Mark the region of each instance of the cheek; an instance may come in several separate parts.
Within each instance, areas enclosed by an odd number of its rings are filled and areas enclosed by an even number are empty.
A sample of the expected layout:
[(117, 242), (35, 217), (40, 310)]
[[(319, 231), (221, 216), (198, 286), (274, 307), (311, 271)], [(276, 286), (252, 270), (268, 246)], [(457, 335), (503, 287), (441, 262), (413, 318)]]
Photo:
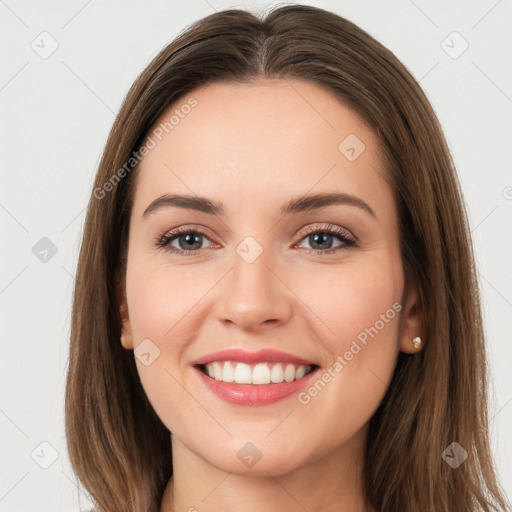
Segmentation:
[[(196, 274), (185, 275), (175, 269), (163, 268), (140, 264), (128, 267), (127, 278), (127, 298), (134, 345), (135, 360), (141, 381), (147, 396), (158, 414), (169, 428), (169, 415), (173, 408), (168, 408), (171, 396), (173, 402), (178, 402), (183, 390), (179, 384), (183, 381), (185, 369), (180, 366), (183, 352), (189, 343), (197, 321), (194, 305), (198, 303), (205, 292), (205, 286)], [(145, 353), (150, 353), (149, 357), (141, 357)]]
[(191, 406), (182, 388), (184, 373), (178, 362), (187, 344), (185, 332), (191, 329), (191, 324), (187, 327), (191, 315), (186, 314), (197, 300), (195, 288), (189, 283), (185, 287), (183, 277), (177, 278), (177, 272), (171, 272), (160, 269), (151, 269), (140, 265), (127, 272), (127, 296), (134, 346), (134, 356), (140, 380), (146, 396), (158, 416), (171, 432), (182, 423), (182, 417), (187, 415), (187, 409)]
[(180, 338), (179, 334), (183, 331), (185, 326), (191, 324), (192, 313), (194, 304), (198, 303), (207, 289), (208, 283), (204, 283), (197, 272), (183, 272), (176, 268), (158, 267), (139, 265), (128, 270), (127, 287), (128, 305), (135, 346), (146, 338), (153, 340), (161, 350), (172, 340), (174, 348), (179, 348)]
[(355, 432), (370, 419), (384, 396), (391, 380), (396, 363), (399, 347), (398, 337), (400, 321), (401, 276), (400, 267), (390, 259), (366, 265), (341, 268), (329, 278), (325, 287), (321, 290), (317, 287), (307, 290), (304, 283), (303, 291), (312, 309), (320, 313), (324, 328), (318, 331), (319, 338), (332, 355), (332, 361), (328, 368), (322, 370), (312, 385), (299, 396), (299, 401), (312, 416), (332, 418), (326, 427), (333, 439), (338, 439), (341, 433)]
[(379, 339), (379, 343), (392, 345), (391, 350), (397, 345), (398, 313), (401, 308), (399, 302), (401, 298), (401, 276), (399, 267), (387, 258), (375, 258), (363, 264), (355, 261), (344, 264), (320, 267), (313, 272), (297, 273), (294, 288), (305, 304), (316, 316), (317, 336), (328, 349), (335, 355), (343, 353), (350, 348), (351, 342), (357, 339), (363, 344), (370, 339)]

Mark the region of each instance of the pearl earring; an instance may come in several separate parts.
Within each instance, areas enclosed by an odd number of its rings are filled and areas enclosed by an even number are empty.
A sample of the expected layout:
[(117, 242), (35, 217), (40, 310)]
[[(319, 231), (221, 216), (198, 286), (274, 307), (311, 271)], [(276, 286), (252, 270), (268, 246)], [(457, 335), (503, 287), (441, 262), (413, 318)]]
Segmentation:
[(414, 337), (412, 341), (413, 344), (415, 349), (418, 350), (422, 347), (421, 346), (422, 342), (420, 337)]

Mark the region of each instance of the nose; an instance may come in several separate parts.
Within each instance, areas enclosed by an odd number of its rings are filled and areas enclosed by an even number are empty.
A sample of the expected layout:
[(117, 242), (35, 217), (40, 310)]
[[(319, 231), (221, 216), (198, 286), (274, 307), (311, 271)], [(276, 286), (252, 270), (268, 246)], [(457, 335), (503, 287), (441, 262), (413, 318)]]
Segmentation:
[(233, 262), (233, 268), (225, 280), (221, 291), (216, 301), (216, 316), (220, 321), (228, 326), (236, 326), (240, 329), (247, 331), (255, 332), (284, 325), (289, 321), (292, 313), (292, 298), (293, 294), (286, 285), (286, 279), (279, 275), (278, 265), (264, 252), (255, 260), (249, 263), (236, 253)]

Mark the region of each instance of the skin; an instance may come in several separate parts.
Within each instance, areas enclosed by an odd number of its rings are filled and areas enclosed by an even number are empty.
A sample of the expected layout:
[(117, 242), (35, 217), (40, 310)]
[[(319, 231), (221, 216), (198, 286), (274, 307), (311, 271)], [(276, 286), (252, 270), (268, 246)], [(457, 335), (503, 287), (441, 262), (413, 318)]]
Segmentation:
[[(368, 423), (388, 388), (399, 351), (414, 353), (412, 338), (422, 335), (417, 289), (409, 282), (405, 293), (395, 202), (379, 151), (379, 139), (362, 118), (324, 89), (304, 81), (266, 79), (248, 84), (215, 83), (198, 89), (161, 115), (164, 121), (192, 95), (198, 103), (143, 160), (138, 173), (130, 225), (127, 269), (118, 291), (124, 323), (123, 347), (132, 351), (147, 337), (160, 349), (160, 356), (148, 367), (135, 358), (143, 387), (157, 414), (171, 432), (174, 474), (165, 490), (161, 511), (273, 511), (294, 510), (352, 512), (365, 510), (362, 497), (362, 461)], [(190, 363), (198, 357), (224, 348), (240, 348), (251, 351), (272, 347), (315, 362), (324, 373), (364, 329), (374, 325), (396, 303), (403, 307), (308, 404), (300, 404), (296, 394), (268, 406), (238, 406), (226, 403), (203, 387)], [(307, 194), (336, 192), (354, 195), (368, 203), (375, 216), (353, 205), (331, 205), (321, 209), (282, 216), (278, 211), (287, 200)], [(165, 192), (198, 195), (224, 203), (223, 217), (171, 206), (161, 207), (146, 218), (141, 216), (150, 203)], [(154, 242), (175, 227), (192, 225), (206, 232), (196, 256), (172, 254)], [(346, 247), (336, 235), (320, 247), (302, 230), (317, 226), (320, 234), (326, 224), (345, 228), (358, 241), (355, 247)], [(337, 147), (349, 134), (355, 134), (367, 148), (352, 162)], [(264, 251), (249, 264), (235, 250), (247, 236), (252, 236)], [(263, 457), (249, 469), (238, 459), (237, 452), (250, 441)], [(177, 237), (171, 245), (184, 252), (187, 243)], [(322, 257), (321, 250), (339, 249)]]

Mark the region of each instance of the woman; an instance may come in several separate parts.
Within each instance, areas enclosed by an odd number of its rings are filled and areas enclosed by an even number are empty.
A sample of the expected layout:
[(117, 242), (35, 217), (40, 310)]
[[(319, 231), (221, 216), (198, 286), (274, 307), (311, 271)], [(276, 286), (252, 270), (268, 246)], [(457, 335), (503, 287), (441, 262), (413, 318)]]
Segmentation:
[(484, 341), (476, 275), (467, 219), (454, 165), (435, 114), (417, 82), (391, 52), (358, 27), (337, 15), (314, 7), (288, 6), (272, 10), (263, 20), (240, 9), (219, 12), (197, 22), (156, 56), (133, 85), (114, 123), (98, 171), (88, 211), (76, 279), (66, 400), (66, 425), (70, 457), (76, 473), (102, 511), (266, 510), (351, 511), (449, 511), (505, 510), (506, 503), (495, 477), (488, 442)]

